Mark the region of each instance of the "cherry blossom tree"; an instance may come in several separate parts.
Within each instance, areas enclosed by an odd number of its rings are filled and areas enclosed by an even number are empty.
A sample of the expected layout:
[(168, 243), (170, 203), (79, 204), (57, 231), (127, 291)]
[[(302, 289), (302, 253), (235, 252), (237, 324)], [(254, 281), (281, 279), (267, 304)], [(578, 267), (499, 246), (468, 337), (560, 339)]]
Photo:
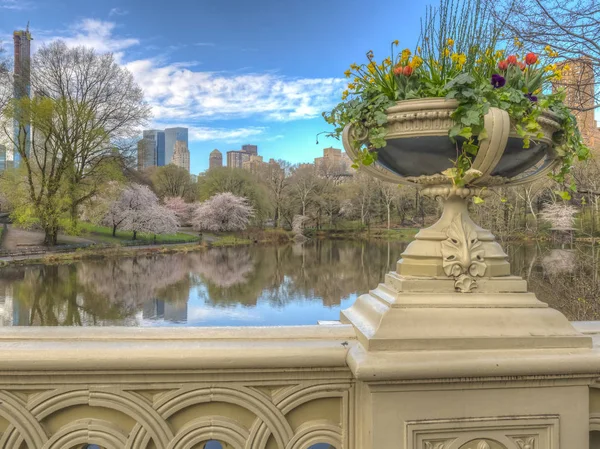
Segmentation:
[(201, 230), (221, 232), (228, 231), (238, 231), (246, 229), (255, 210), (248, 203), (246, 198), (236, 196), (229, 192), (226, 192), (215, 195), (208, 200), (200, 204), (195, 210), (192, 217), (192, 222), (194, 229)]
[(189, 223), (191, 219), (191, 214), (195, 205), (187, 203), (180, 197), (166, 197), (164, 200), (164, 207), (165, 207), (174, 213), (178, 221), (179, 226), (183, 226)]
[(157, 196), (146, 186), (137, 184), (133, 184), (124, 190), (118, 200), (113, 203), (105, 217), (103, 223), (113, 226), (113, 236), (118, 226), (124, 230), (133, 231), (133, 240), (136, 240), (138, 232), (145, 232), (155, 234), (175, 233), (177, 229), (177, 219), (174, 212), (159, 204)]
[(554, 229), (561, 230), (569, 230), (573, 228), (575, 219), (574, 216), (578, 211), (577, 207), (564, 203), (554, 203), (550, 204), (547, 204), (540, 213), (540, 217), (551, 224)]

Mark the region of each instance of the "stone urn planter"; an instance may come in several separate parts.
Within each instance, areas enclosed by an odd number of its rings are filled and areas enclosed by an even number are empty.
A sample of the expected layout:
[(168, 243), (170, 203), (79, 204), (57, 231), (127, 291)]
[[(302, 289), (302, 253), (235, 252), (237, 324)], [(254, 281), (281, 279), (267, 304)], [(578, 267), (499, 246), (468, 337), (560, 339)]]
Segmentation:
[[(457, 155), (457, 145), (449, 139), (448, 132), (454, 124), (451, 115), (458, 105), (457, 101), (440, 98), (421, 99), (401, 101), (387, 110), (387, 146), (378, 150), (378, 160), (375, 165), (364, 167), (365, 171), (383, 180), (407, 184), (430, 185), (450, 185), (452, 181), (440, 173), (452, 167)], [(484, 120), (488, 138), (481, 143), (479, 151), (473, 162), (472, 168), (481, 172), (481, 176), (471, 182), (470, 186), (512, 185), (529, 182), (552, 171), (557, 162), (553, 136), (561, 128), (556, 116), (550, 111), (545, 112), (539, 119), (544, 137), (533, 139), (529, 148), (523, 148), (523, 140), (518, 135), (506, 111), (491, 107)], [(361, 137), (352, 125), (348, 125), (344, 131), (343, 138), (344, 147), (351, 157), (356, 157), (354, 142), (361, 142)]]
[[(509, 275), (510, 270), (506, 255), (490, 232), (479, 227), (470, 218), (467, 211), (467, 200), (470, 196), (483, 195), (487, 187), (514, 185), (528, 183), (548, 174), (559, 162), (553, 137), (561, 128), (556, 116), (549, 111), (539, 117), (543, 138), (532, 138), (530, 147), (525, 149), (507, 112), (493, 107), (484, 118), (488, 138), (481, 142), (471, 167), (481, 175), (467, 180), (465, 187), (455, 187), (443, 171), (453, 166), (458, 154), (457, 143), (453, 143), (447, 135), (454, 122), (451, 115), (458, 105), (457, 101), (440, 98), (425, 99), (401, 101), (387, 110), (387, 146), (378, 150), (377, 162), (360, 169), (384, 181), (417, 186), (423, 194), (445, 199), (444, 211), (440, 220), (430, 228), (421, 230), (403, 254), (398, 273), (407, 275), (444, 276), (455, 279), (455, 288), (462, 292), (471, 292), (477, 285), (477, 278)], [(354, 125), (347, 125), (342, 136), (345, 150), (351, 157), (356, 158), (356, 143), (360, 144), (363, 137), (356, 131)]]

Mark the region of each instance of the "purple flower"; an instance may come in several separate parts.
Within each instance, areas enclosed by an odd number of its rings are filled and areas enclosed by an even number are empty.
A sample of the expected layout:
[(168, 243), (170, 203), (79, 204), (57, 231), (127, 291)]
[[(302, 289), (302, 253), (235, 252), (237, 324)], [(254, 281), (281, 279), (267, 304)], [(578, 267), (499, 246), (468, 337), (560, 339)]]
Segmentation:
[(505, 78), (502, 76), (498, 74), (493, 74), (491, 78), (491, 84), (492, 84), (494, 88), (499, 88), (504, 86), (506, 82)]
[(536, 96), (531, 93), (528, 93), (524, 95), (526, 96), (524, 97), (528, 98), (531, 102), (537, 102), (538, 100), (537, 96)]

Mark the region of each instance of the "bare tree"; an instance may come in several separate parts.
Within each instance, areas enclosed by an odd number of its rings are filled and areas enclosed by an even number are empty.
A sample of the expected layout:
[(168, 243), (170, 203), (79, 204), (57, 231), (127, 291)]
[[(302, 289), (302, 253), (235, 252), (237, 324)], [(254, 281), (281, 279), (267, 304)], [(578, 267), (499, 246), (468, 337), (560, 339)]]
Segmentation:
[(503, 27), (507, 32), (509, 38), (516, 38), (524, 44), (528, 51), (536, 51), (542, 53), (546, 46), (552, 47), (553, 51), (547, 51), (549, 57), (575, 62), (575, 73), (562, 83), (566, 86), (573, 88), (577, 95), (568, 100), (572, 108), (582, 112), (600, 107), (600, 93), (596, 83), (600, 83), (600, 3), (596, 0), (563, 1), (559, 0), (502, 0), (498, 1), (488, 0), (493, 7), (497, 19), (502, 22)]
[(5, 109), (12, 96), (13, 91), (12, 86), (12, 78), (10, 72), (10, 65), (3, 46), (0, 42), (0, 114), (1, 116), (4, 109)]
[(290, 189), (291, 179), (291, 164), (283, 160), (279, 160), (274, 164), (264, 164), (259, 170), (258, 174), (260, 178), (266, 186), (268, 191), (273, 208), (273, 217), (275, 227), (279, 227), (283, 208)]
[(291, 189), (301, 205), (301, 215), (306, 216), (307, 214), (307, 208), (317, 191), (319, 182), (314, 165), (313, 167), (307, 165), (296, 167), (293, 172), (292, 183)]
[(197, 207), (193, 214), (192, 223), (195, 229), (221, 232), (226, 231), (238, 231), (246, 229), (254, 212), (252, 207), (248, 203), (246, 199), (241, 197), (236, 196), (229, 192), (225, 192), (214, 196)]

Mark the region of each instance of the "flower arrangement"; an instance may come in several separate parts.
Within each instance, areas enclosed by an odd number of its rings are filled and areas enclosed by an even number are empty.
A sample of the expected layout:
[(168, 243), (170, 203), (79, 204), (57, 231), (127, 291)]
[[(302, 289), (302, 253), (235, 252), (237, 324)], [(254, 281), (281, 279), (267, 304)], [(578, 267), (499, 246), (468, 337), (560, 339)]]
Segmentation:
[[(575, 118), (564, 104), (565, 93), (553, 87), (570, 68), (566, 63), (554, 63), (558, 55), (550, 46), (541, 54), (524, 50), (522, 45), (516, 38), (510, 53), (500, 45), (500, 31), (494, 26), (480, 1), (472, 0), (461, 2), (462, 9), (452, 0), (443, 0), (438, 9), (428, 11), (419, 44), (413, 52), (406, 48), (398, 52), (399, 41), (391, 43), (391, 54), (378, 64), (372, 51), (366, 53), (367, 62), (363, 64), (352, 64), (344, 74), (350, 81), (342, 96), (342, 101), (331, 112), (322, 114), (326, 121), (335, 126), (334, 136), (339, 137), (347, 123), (354, 123), (366, 139), (356, 145), (359, 156), (355, 164), (372, 164), (376, 159), (378, 149), (386, 145), (386, 109), (402, 100), (433, 97), (455, 99), (459, 105), (452, 115), (455, 125), (449, 130), (449, 137), (457, 146), (457, 156), (452, 168), (444, 172), (457, 187), (469, 184), (464, 175), (470, 168), (481, 142), (487, 138), (483, 117), (492, 106), (507, 111), (525, 148), (529, 147), (532, 139), (541, 138), (541, 130), (537, 119), (544, 110), (553, 111), (561, 122), (562, 131), (556, 146), (563, 165), (552, 175), (557, 182), (563, 184), (575, 158), (582, 160), (588, 158), (589, 150), (582, 141)], [(457, 34), (451, 37), (450, 30)]]

